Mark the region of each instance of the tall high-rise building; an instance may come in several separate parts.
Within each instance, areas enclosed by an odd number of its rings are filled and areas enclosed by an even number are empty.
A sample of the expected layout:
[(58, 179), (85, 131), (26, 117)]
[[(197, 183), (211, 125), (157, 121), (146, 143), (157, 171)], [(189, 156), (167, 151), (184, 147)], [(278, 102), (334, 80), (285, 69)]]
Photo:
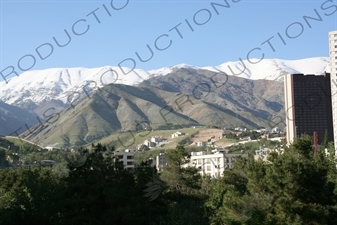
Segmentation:
[(330, 63), (331, 83), (332, 103), (333, 123), (333, 130), (334, 142), (336, 153), (337, 151), (337, 31), (331, 31), (333, 32), (329, 32), (329, 47)]
[(286, 125), (287, 143), (289, 144), (293, 142), (294, 138), (298, 137), (303, 134), (307, 134), (312, 136), (314, 132), (318, 132), (318, 143), (321, 144), (324, 138), (325, 133), (327, 130), (329, 137), (329, 141), (333, 141), (332, 112), (330, 73), (326, 73), (323, 75), (314, 75), (292, 74), (286, 75), (284, 78), (285, 106), (286, 114)]

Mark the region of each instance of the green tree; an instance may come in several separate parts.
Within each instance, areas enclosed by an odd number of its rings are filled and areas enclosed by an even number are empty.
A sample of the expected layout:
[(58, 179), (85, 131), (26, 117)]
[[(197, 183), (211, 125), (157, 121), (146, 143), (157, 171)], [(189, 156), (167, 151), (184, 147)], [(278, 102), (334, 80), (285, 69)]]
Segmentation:
[(132, 224), (136, 222), (139, 224), (150, 224), (158, 221), (156, 214), (164, 214), (165, 208), (160, 198), (156, 201), (150, 203), (144, 196), (144, 191), (146, 184), (150, 181), (155, 170), (147, 165), (143, 164), (136, 168), (135, 171), (129, 171), (124, 168), (123, 164), (117, 162), (113, 156), (114, 148), (108, 149), (104, 146), (98, 144), (93, 146), (91, 151), (81, 149), (81, 153), (74, 162), (69, 164), (69, 175), (66, 179), (67, 188), (63, 203), (61, 206), (62, 212), (61, 224)]
[(171, 150), (166, 154), (166, 158), (168, 166), (167, 165), (161, 175), (161, 177), (167, 184), (171, 189), (181, 193), (190, 193), (194, 190), (199, 189), (200, 185), (201, 177), (197, 168), (193, 167), (182, 167), (189, 162), (190, 156), (183, 146), (177, 146), (176, 149)]
[(6, 150), (2, 149), (0, 149), (0, 168), (3, 168), (8, 167), (8, 163), (6, 155)]
[(273, 156), (269, 158), (270, 162), (256, 161), (250, 159), (247, 161), (239, 159), (232, 170), (225, 171), (224, 176), (221, 180), (215, 182), (214, 190), (210, 192), (210, 197), (206, 204), (210, 212), (210, 217), (214, 224), (286, 224), (337, 224), (336, 217), (336, 163), (331, 156), (326, 156), (324, 152), (314, 156), (312, 137), (304, 135), (294, 141), (294, 143), (282, 154)]
[(164, 169), (161, 175), (161, 177), (167, 185), (167, 187), (162, 195), (163, 200), (168, 204), (168, 211), (166, 215), (162, 216), (160, 220), (161, 224), (175, 224), (179, 225), (200, 224), (210, 224), (204, 207), (204, 203), (207, 197), (201, 187), (202, 181), (201, 176), (198, 169), (194, 167), (181, 167), (189, 161), (190, 156), (183, 146), (177, 146), (176, 149), (169, 150), (166, 158), (168, 165)]
[(0, 184), (0, 220), (1, 224), (55, 224), (59, 221), (59, 216), (58, 212), (64, 187), (57, 174), (52, 173), (52, 171), (47, 169), (34, 169), (30, 170), (20, 169), (5, 169), (0, 171), (0, 180), (2, 181)]

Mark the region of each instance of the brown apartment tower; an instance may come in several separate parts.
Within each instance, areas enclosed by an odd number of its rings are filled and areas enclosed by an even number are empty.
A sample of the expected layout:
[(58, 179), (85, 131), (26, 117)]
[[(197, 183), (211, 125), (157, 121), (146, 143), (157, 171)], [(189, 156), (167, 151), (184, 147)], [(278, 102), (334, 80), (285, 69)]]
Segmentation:
[(323, 75), (312, 75), (294, 74), (286, 75), (284, 78), (285, 106), (286, 114), (286, 133), (287, 143), (291, 144), (295, 138), (303, 134), (308, 134), (312, 136), (315, 131), (318, 133), (318, 143), (321, 144), (324, 138), (325, 132), (328, 131), (329, 141), (333, 141), (332, 105), (331, 96), (331, 87), (330, 74), (326, 73)]

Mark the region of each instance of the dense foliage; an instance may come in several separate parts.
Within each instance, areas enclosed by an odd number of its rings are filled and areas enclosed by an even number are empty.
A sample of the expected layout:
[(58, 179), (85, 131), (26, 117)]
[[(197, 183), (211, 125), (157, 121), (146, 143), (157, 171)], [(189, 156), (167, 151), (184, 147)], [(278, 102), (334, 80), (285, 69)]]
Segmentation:
[(245, 153), (248, 153), (255, 154), (255, 150), (258, 150), (260, 147), (261, 146), (272, 149), (280, 147), (283, 144), (278, 141), (274, 141), (265, 139), (261, 139), (255, 142), (250, 142), (243, 144), (241, 143), (228, 147), (229, 152), (234, 153), (240, 153), (242, 149)]
[(233, 169), (225, 171), (221, 179), (212, 179), (200, 176), (196, 168), (180, 166), (189, 161), (188, 151), (181, 146), (167, 152), (168, 167), (160, 174), (145, 162), (140, 165), (132, 172), (125, 169), (113, 156), (113, 150), (99, 144), (92, 147), (92, 150), (81, 149), (73, 158), (68, 158), (68, 173), (56, 171), (51, 168), (15, 169), (0, 169), (0, 224), (58, 224), (88, 224), (142, 224), (152, 225), (169, 224), (184, 225), (193, 224), (234, 225), (272, 225), (294, 225), (337, 224), (337, 178), (336, 163), (333, 154), (327, 156), (323, 150), (315, 156), (311, 136), (302, 136), (282, 154), (271, 154), (268, 161), (255, 161), (251, 158), (247, 159), (241, 158), (237, 160)]

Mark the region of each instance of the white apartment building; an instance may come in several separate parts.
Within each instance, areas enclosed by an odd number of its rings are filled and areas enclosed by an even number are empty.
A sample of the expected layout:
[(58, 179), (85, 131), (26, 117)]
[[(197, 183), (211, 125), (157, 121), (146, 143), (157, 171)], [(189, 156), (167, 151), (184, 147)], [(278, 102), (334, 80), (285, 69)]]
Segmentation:
[(221, 177), (223, 173), (226, 169), (230, 169), (233, 168), (233, 165), (236, 160), (236, 157), (240, 156), (243, 157), (248, 158), (248, 154), (227, 154), (223, 151), (218, 151), (213, 154), (208, 154), (205, 152), (191, 152), (191, 156), (190, 161), (188, 164), (184, 165), (184, 167), (191, 166), (198, 168), (200, 171), (199, 173), (202, 175), (207, 175), (213, 177), (211, 178), (216, 178)]
[(134, 161), (134, 150), (130, 149), (126, 149), (124, 152), (116, 151), (114, 153), (114, 157), (120, 161), (118, 162), (123, 162), (124, 168), (131, 170), (135, 168)]
[[(227, 150), (212, 150), (212, 153), (202, 152), (191, 152), (190, 162), (187, 164), (181, 166), (185, 168), (188, 167), (194, 167), (198, 168), (201, 175), (207, 175), (213, 178), (217, 178), (222, 176), (223, 172), (227, 169), (231, 169), (237, 157), (242, 156), (240, 157), (248, 158), (248, 154), (229, 154)], [(164, 167), (168, 166), (167, 162), (166, 157), (164, 153), (160, 153), (160, 154), (156, 156), (156, 167), (159, 172), (163, 171)]]
[(335, 150), (337, 154), (337, 31), (332, 31), (330, 32), (329, 33), (329, 47), (330, 63), (330, 67), (331, 87), (332, 103), (333, 123), (333, 131)]
[(146, 140), (142, 143), (145, 145), (149, 148), (155, 147), (156, 145), (156, 143), (149, 140)]

